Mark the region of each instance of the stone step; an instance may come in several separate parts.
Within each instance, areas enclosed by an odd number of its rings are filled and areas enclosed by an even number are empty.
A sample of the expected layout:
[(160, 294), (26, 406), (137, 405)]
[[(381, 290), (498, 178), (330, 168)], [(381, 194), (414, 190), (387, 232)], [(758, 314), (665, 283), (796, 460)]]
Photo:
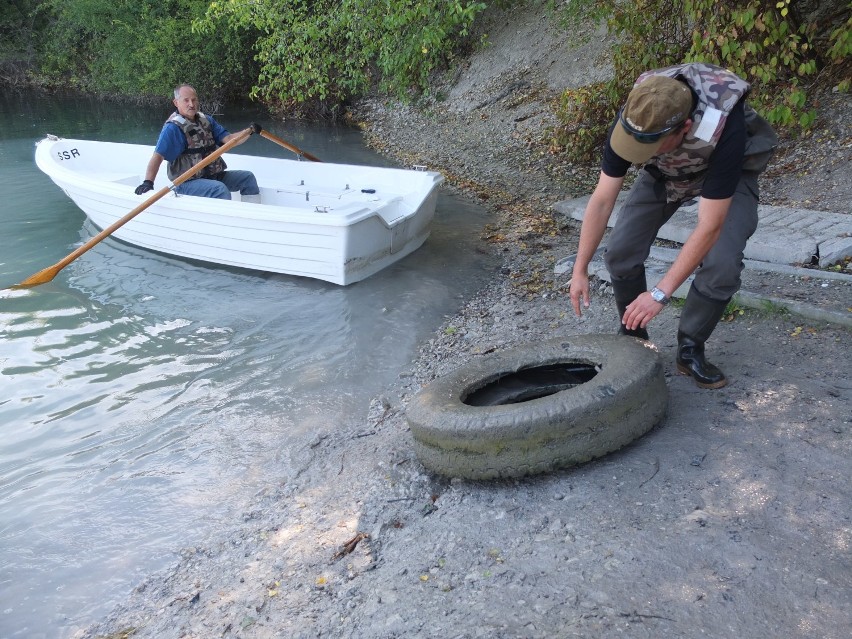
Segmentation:
[[(761, 206), (759, 228), (746, 246), (742, 286), (734, 301), (750, 308), (782, 310), (809, 320), (824, 321), (852, 328), (852, 272), (823, 271), (801, 267), (796, 264), (811, 264), (811, 256), (819, 254), (820, 264), (829, 265), (852, 254), (852, 215), (779, 207)], [(682, 207), (660, 231), (658, 238), (683, 244), (694, 227), (697, 213), (697, 205)], [(653, 246), (646, 264), (646, 276), (650, 287), (662, 278), (678, 254), (678, 249)], [(589, 266), (589, 272), (607, 287), (610, 277), (603, 260), (606, 243), (605, 237)], [(562, 202), (556, 205), (557, 211), (576, 220), (582, 220), (588, 197)], [(555, 275), (569, 277), (577, 255), (571, 255), (558, 260), (554, 268)], [(673, 294), (674, 298), (684, 299), (694, 277), (690, 276)], [(610, 226), (617, 220), (618, 206), (610, 221)]]
[[(759, 205), (759, 226), (745, 248), (745, 257), (752, 260), (780, 264), (809, 264), (815, 255), (821, 267), (827, 266), (852, 255), (852, 215), (805, 209)], [(697, 218), (697, 203), (682, 206), (675, 214), (659, 231), (657, 238), (684, 243), (694, 228)], [(582, 220), (589, 196), (558, 202), (554, 207), (557, 212), (577, 220)], [(620, 205), (628, 194), (622, 193), (607, 226), (612, 227), (620, 212)]]

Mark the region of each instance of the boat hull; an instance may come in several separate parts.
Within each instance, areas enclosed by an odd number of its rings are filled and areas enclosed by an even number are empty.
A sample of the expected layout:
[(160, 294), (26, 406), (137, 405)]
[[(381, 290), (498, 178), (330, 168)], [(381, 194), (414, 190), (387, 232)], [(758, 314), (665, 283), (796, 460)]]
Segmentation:
[[(112, 233), (118, 239), (151, 250), (210, 263), (313, 278), (344, 285), (357, 282), (389, 266), (419, 248), (429, 236), (442, 176), (433, 172), (300, 161), (225, 154), (229, 168), (254, 171), (261, 190), (261, 204), (241, 201), (235, 192), (230, 201), (169, 193)], [(145, 201), (152, 192), (139, 197), (133, 192), (154, 149), (144, 146), (46, 137), (36, 145), (36, 163), (100, 229), (107, 228)], [(157, 190), (170, 185), (163, 166), (154, 184)]]

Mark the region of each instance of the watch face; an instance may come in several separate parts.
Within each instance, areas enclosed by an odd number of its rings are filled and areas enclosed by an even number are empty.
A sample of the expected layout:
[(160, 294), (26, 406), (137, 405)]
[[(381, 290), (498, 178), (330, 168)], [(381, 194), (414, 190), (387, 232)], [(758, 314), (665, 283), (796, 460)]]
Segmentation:
[(653, 300), (659, 302), (664, 303), (666, 299), (665, 294), (660, 290), (656, 289), (651, 292)]

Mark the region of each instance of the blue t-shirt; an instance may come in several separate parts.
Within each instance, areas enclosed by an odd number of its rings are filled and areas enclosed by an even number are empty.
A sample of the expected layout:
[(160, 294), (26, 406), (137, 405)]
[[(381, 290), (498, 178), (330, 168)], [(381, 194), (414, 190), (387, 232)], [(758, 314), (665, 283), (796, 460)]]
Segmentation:
[[(172, 122), (166, 122), (162, 129), (155, 147), (155, 151), (163, 157), (167, 162), (173, 162), (187, 149), (188, 145), (186, 137), (181, 128), (176, 124)], [(210, 115), (206, 115), (211, 127), (214, 138), (217, 144), (222, 145), (222, 139), (230, 133)]]

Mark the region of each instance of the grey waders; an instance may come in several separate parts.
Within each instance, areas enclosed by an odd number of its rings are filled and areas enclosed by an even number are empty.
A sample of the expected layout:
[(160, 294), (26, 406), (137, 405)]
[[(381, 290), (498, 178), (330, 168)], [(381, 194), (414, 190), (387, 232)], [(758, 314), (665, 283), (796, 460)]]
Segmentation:
[(629, 330), (621, 322), (627, 306), (648, 289), (644, 272), (641, 276), (631, 279), (616, 280), (613, 276), (611, 283), (618, 313), (618, 319), (620, 326), (618, 333), (622, 335), (637, 337), (644, 340), (649, 340), (649, 335), (647, 330), (643, 328)]
[(719, 301), (708, 298), (697, 291), (693, 285), (690, 290), (681, 314), (678, 333), (677, 368), (681, 374), (690, 375), (701, 388), (714, 389), (724, 387), (728, 382), (723, 372), (716, 366), (706, 361), (704, 354), (704, 345), (721, 318), (729, 300)]

